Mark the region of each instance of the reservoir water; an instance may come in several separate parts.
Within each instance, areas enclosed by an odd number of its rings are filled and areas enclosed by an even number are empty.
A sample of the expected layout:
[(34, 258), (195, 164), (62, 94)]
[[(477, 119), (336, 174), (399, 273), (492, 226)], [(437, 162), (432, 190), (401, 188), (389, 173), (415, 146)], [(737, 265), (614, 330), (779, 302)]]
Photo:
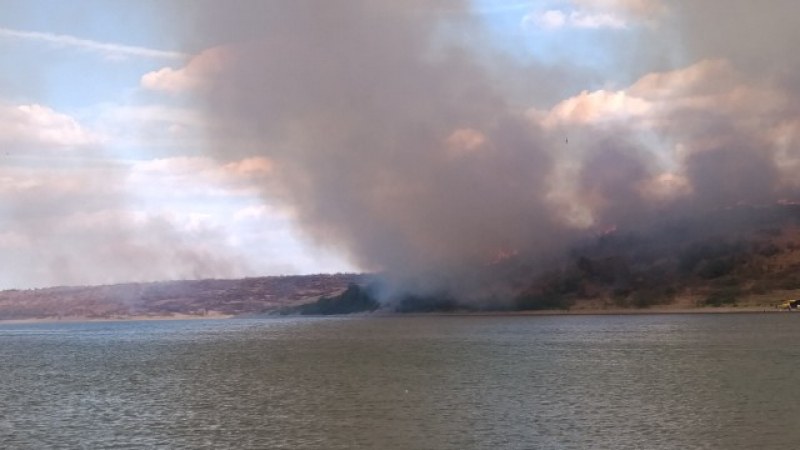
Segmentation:
[(404, 449), (786, 449), (800, 446), (800, 314), (586, 316), (281, 318), (245, 320), (0, 324), (0, 448), (9, 449)]

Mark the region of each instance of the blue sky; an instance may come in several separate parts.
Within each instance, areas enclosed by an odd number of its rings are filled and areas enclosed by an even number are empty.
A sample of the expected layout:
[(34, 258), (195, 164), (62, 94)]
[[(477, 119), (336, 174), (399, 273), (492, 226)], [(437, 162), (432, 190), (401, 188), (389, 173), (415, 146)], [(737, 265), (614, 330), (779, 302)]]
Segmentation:
[(61, 110), (74, 110), (113, 99), (125, 99), (137, 88), (140, 75), (163, 65), (164, 58), (143, 57), (103, 51), (73, 44), (57, 44), (58, 36), (69, 36), (99, 43), (107, 43), (124, 46), (169, 50), (169, 36), (160, 35), (151, 18), (153, 13), (146, 2), (90, 2), (30, 1), (10, 2), (3, 3), (4, 14), (0, 18), (0, 28), (17, 31), (52, 35), (54, 42), (49, 43), (41, 39), (3, 36), (0, 40), (3, 57), (0, 61), (0, 67), (6, 78), (4, 85), (10, 84), (15, 90), (5, 94), (23, 100), (40, 102)]

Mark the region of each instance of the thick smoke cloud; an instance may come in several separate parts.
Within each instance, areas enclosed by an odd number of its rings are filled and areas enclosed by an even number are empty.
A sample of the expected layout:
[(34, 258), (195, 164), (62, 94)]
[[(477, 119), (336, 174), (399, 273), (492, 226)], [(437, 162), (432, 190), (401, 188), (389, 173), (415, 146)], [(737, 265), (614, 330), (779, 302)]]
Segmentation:
[[(561, 63), (514, 63), (508, 58), (486, 56), (491, 50), (465, 48), (463, 36), (483, 34), (477, 19), (466, 13), (470, 5), (452, 2), (432, 9), (429, 2), (355, 1), (339, 2), (277, 2), (237, 3), (234, 8), (208, 1), (189, 13), (203, 36), (220, 37), (220, 45), (201, 51), (187, 66), (150, 73), (141, 82), (150, 89), (199, 95), (214, 126), (208, 146), (221, 159), (261, 155), (275, 164), (273, 183), (264, 186), (264, 196), (281, 199), (293, 208), (302, 227), (320, 242), (346, 250), (364, 269), (383, 270), (396, 281), (428, 290), (484, 287), (503, 261), (517, 260), (532, 271), (561, 254), (575, 239), (614, 227), (641, 228), (665, 214), (690, 215), (706, 209), (742, 203), (769, 203), (795, 194), (797, 186), (786, 171), (799, 162), (796, 147), (800, 129), (791, 82), (796, 57), (786, 47), (795, 32), (784, 20), (800, 11), (789, 2), (771, 3), (754, 12), (750, 2), (573, 2), (575, 7), (596, 8), (566, 16), (581, 21), (550, 23), (554, 26), (634, 28), (623, 20), (641, 20), (622, 49), (644, 57), (627, 66), (619, 78), (639, 80), (629, 86), (582, 92), (574, 90), (575, 79), (552, 80)], [(528, 79), (526, 98), (509, 98), (503, 79)], [(627, 13), (619, 16), (590, 16), (603, 6)], [(775, 28), (755, 26), (780, 18)], [(537, 94), (536, 86), (549, 86), (546, 94)], [(501, 70), (486, 64), (503, 60)], [(663, 39), (673, 39), (665, 53)], [(555, 95), (563, 101), (545, 103)]]
[[(197, 57), (179, 76), (188, 80), (210, 66), (202, 80), (192, 80), (190, 84), (202, 84), (209, 111), (225, 130), (215, 145), (220, 157), (238, 157), (237, 152), (259, 152), (274, 161), (279, 190), (268, 188), (265, 195), (282, 197), (293, 206), (303, 227), (322, 243), (335, 243), (351, 253), (363, 267), (395, 274), (449, 273), (477, 265), (485, 265), (515, 252), (552, 250), (561, 233), (546, 198), (548, 178), (553, 163), (542, 133), (520, 114), (511, 112), (506, 102), (490, 84), (486, 72), (461, 49), (432, 45), (442, 17), (411, 6), (396, 6), (389, 2), (292, 2), (275, 11), (274, 28), (243, 43), (212, 49)], [(235, 149), (224, 145), (226, 139), (247, 137), (253, 147)]]

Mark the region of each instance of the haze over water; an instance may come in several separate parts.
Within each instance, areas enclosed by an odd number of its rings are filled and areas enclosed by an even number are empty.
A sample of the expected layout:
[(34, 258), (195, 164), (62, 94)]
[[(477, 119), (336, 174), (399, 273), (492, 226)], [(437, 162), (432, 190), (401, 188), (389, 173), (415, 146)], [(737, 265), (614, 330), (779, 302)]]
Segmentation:
[(417, 317), (89, 323), (0, 324), (0, 380), (0, 441), (4, 448), (143, 448), (400, 449), (659, 448), (786, 449), (800, 441), (797, 370), (798, 315), (695, 315), (548, 317)]

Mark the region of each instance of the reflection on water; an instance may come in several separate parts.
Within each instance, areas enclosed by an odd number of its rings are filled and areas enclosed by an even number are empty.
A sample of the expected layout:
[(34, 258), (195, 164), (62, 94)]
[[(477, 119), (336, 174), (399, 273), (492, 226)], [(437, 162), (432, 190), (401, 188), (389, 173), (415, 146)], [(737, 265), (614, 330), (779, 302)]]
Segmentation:
[(3, 448), (371, 449), (692, 448), (746, 449), (757, 448), (792, 449), (800, 440), (797, 418), (800, 414), (800, 386), (795, 376), (800, 354), (800, 314), (673, 316), (296, 318), (253, 320), (0, 325), (0, 442)]

